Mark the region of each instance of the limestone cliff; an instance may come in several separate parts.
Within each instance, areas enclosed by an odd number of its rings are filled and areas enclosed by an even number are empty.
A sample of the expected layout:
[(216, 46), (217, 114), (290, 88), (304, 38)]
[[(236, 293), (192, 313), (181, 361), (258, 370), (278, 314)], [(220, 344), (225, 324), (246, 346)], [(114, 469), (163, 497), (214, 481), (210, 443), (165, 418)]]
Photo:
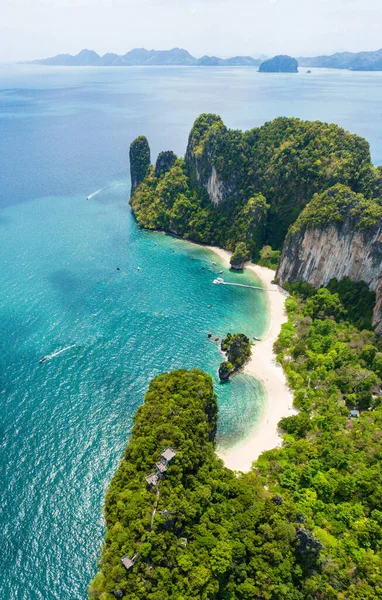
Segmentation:
[(159, 153), (155, 166), (155, 176), (158, 177), (168, 172), (172, 168), (176, 161), (177, 157), (175, 153), (171, 151), (165, 151)]
[(131, 191), (132, 193), (145, 178), (149, 172), (150, 164), (150, 149), (148, 141), (145, 136), (139, 136), (131, 144), (129, 153), (130, 159), (131, 187)]
[(225, 202), (229, 196), (235, 196), (236, 187), (234, 181), (220, 176), (216, 164), (217, 149), (221, 144), (220, 140), (218, 141), (219, 134), (225, 133), (226, 129), (220, 117), (212, 114), (200, 116), (190, 133), (185, 158), (187, 171), (193, 186), (203, 194), (207, 192), (209, 200), (215, 207)]
[[(343, 196), (338, 200), (343, 203), (327, 205), (328, 197), (324, 195), (318, 196), (305, 210), (287, 237), (276, 275), (282, 285), (286, 282), (304, 281), (316, 287), (324, 286), (333, 278), (340, 280), (347, 276), (354, 281), (364, 281), (377, 295), (377, 301), (374, 312), (374, 324), (378, 333), (382, 334), (382, 208), (377, 205), (362, 205), (358, 211), (357, 196), (348, 190), (346, 203)], [(344, 189), (337, 186), (338, 193), (330, 198), (331, 201), (344, 194)], [(320, 218), (320, 213), (327, 208), (325, 219)], [(373, 209), (373, 218), (366, 221)]]
[(192, 188), (203, 202), (214, 210), (231, 218), (244, 206), (250, 197), (258, 193), (263, 194), (269, 206), (267, 218), (263, 225), (265, 241), (273, 247), (281, 250), (287, 231), (313, 196), (338, 183), (344, 184), (368, 198), (377, 196), (382, 185), (382, 175), (371, 166), (369, 147), (365, 140), (350, 134), (337, 126), (318, 122), (310, 122), (281, 118), (245, 132), (227, 129), (219, 115), (203, 114), (196, 120), (190, 133), (185, 159), (186, 170)]

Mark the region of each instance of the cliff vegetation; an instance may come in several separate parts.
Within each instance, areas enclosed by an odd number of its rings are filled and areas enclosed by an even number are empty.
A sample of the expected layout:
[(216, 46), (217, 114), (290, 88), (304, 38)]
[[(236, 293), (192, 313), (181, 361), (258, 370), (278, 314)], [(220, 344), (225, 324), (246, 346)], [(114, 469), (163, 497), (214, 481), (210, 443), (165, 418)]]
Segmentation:
[(241, 368), (249, 359), (251, 355), (251, 344), (248, 337), (241, 333), (234, 334), (228, 333), (221, 343), (221, 350), (227, 354), (227, 361), (220, 364), (219, 371), (219, 376), (220, 380), (225, 381), (229, 379), (230, 375)]
[(356, 135), (352, 135), (336, 125), (289, 118), (280, 118), (247, 132), (227, 129), (218, 115), (203, 114), (195, 122), (190, 134), (185, 159), (178, 159), (168, 172), (152, 168), (143, 182), (132, 194), (131, 204), (139, 224), (149, 228), (168, 230), (193, 241), (214, 244), (233, 251), (237, 243), (244, 243), (253, 259), (258, 259), (265, 244), (276, 250), (281, 250), (289, 227), (293, 225), (306, 205), (312, 200), (315, 194), (323, 194), (337, 185), (346, 186), (361, 205), (381, 195), (381, 172), (372, 166), (368, 142)]
[[(382, 513), (380, 509), (382, 487), (381, 452), (382, 408), (381, 404), (382, 352), (381, 343), (372, 331), (358, 329), (348, 320), (342, 294), (323, 288), (317, 292), (301, 284), (287, 301), (288, 321), (283, 327), (275, 347), (292, 389), (299, 413), (279, 422), (285, 433), (283, 447), (263, 453), (250, 473), (237, 475), (225, 468), (214, 452), (217, 409), (211, 378), (199, 370), (181, 371), (160, 375), (151, 384), (143, 405), (138, 409), (129, 443), (106, 496), (105, 511), (107, 531), (98, 573), (91, 584), (89, 598), (103, 600), (126, 597), (130, 600), (247, 600), (309, 600), (373, 600), (382, 595)], [(176, 455), (165, 474), (155, 485), (148, 485), (145, 480), (167, 446), (175, 449)], [(127, 569), (120, 560), (126, 555), (132, 560)]]

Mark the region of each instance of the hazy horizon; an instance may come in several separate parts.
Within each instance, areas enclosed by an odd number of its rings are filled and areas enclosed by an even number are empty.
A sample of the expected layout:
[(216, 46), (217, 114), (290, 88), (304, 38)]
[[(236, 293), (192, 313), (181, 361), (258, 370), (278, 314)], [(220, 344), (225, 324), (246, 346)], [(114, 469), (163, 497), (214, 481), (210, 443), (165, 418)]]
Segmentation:
[(379, 0), (312, 0), (308, 3), (303, 0), (203, 0), (2, 0), (0, 7), (0, 62), (9, 62), (38, 59), (65, 53), (76, 54), (84, 48), (95, 50), (100, 56), (110, 51), (121, 55), (134, 48), (166, 50), (176, 47), (184, 48), (197, 58), (206, 54), (224, 57), (243, 55), (257, 56), (264, 55), (289, 54), (293, 56), (311, 56), (346, 51), (353, 52), (377, 50), (381, 48), (380, 25), (382, 18), (382, 6)]

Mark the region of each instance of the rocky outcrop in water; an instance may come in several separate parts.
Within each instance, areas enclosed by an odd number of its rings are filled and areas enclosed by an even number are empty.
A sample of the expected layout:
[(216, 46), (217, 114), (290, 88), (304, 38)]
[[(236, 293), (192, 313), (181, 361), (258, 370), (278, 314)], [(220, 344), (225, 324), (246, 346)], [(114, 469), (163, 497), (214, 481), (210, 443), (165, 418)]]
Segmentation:
[(149, 171), (151, 162), (150, 155), (150, 147), (147, 139), (145, 136), (141, 135), (134, 140), (130, 146), (130, 162), (131, 184), (131, 190), (132, 194), (136, 188), (146, 177)]
[(329, 193), (317, 196), (305, 210), (287, 237), (276, 274), (280, 283), (301, 281), (306, 282), (317, 288), (328, 284), (332, 278), (340, 280), (347, 276), (353, 281), (364, 281), (377, 296), (373, 322), (378, 333), (382, 334), (382, 207), (371, 203), (367, 204), (357, 195), (342, 186), (337, 186)]
[(227, 361), (220, 364), (219, 371), (219, 377), (221, 381), (227, 381), (231, 375), (241, 368), (249, 359), (251, 355), (251, 344), (249, 338), (245, 335), (241, 333), (232, 334), (228, 333), (221, 343), (221, 350), (227, 354)]
[(238, 271), (243, 271), (245, 263), (250, 257), (244, 243), (240, 243), (236, 246), (235, 250), (230, 259), (230, 269)]

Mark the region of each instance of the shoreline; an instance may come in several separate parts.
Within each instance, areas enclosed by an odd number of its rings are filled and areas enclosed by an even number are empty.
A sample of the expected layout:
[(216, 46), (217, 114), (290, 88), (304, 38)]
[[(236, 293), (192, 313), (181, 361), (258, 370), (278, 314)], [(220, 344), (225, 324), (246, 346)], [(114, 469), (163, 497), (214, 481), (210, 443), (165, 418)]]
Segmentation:
[[(245, 366), (243, 372), (250, 374), (262, 383), (266, 392), (266, 400), (263, 412), (260, 419), (246, 437), (230, 448), (223, 450), (216, 449), (218, 456), (223, 460), (226, 467), (236, 471), (248, 472), (251, 468), (252, 462), (256, 460), (262, 452), (281, 446), (282, 442), (282, 436), (277, 426), (280, 419), (298, 413), (293, 407), (293, 395), (287, 384), (285, 373), (277, 361), (272, 347), (280, 332), (282, 324), (288, 320), (285, 308), (285, 301), (289, 294), (278, 285), (272, 284), (275, 274), (271, 269), (250, 263), (246, 263), (246, 268), (254, 273), (261, 281), (264, 287), (270, 312), (270, 320), (268, 328), (262, 339), (253, 346), (251, 358)], [(217, 247), (207, 246), (229, 267), (231, 253)]]

